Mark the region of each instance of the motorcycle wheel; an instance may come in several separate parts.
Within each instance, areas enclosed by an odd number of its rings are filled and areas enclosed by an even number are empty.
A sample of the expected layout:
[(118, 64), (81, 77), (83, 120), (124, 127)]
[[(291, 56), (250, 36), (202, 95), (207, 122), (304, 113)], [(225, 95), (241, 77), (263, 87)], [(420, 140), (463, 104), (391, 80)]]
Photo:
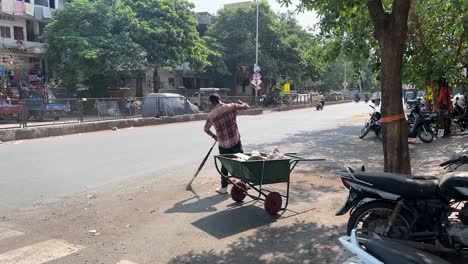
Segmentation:
[(432, 131), (427, 131), (429, 130), (424, 131), (423, 129), (420, 129), (418, 132), (417, 136), (422, 142), (427, 143), (431, 143), (433, 141), (434, 135)]
[(352, 229), (361, 229), (359, 236), (362, 237), (370, 236), (374, 233), (384, 236), (395, 238), (404, 238), (410, 229), (410, 223), (412, 223), (412, 217), (405, 211), (401, 211), (396, 217), (395, 221), (388, 234), (385, 234), (387, 225), (391, 216), (392, 216), (395, 204), (381, 201), (372, 201), (364, 204), (356, 208), (351, 215), (347, 225), (347, 232), (350, 236)]
[(371, 128), (370, 124), (368, 123), (366, 123), (365, 127), (362, 129), (360, 134), (359, 138), (362, 139), (368, 134)]

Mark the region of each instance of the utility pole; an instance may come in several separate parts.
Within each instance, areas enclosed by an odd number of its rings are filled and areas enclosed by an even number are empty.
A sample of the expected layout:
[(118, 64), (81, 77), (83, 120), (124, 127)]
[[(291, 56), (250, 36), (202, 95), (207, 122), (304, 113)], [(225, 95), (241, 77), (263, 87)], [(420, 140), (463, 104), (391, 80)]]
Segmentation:
[(342, 96), (342, 100), (344, 100), (345, 96), (345, 94), (344, 94), (348, 85), (347, 80), (347, 62), (344, 62), (344, 77), (343, 88), (344, 88)]
[[(259, 38), (259, 0), (256, 0), (256, 57), (254, 71), (258, 66), (258, 56)], [(257, 103), (258, 97), (258, 91), (256, 86), (255, 89), (255, 105), (258, 106), (258, 101)]]

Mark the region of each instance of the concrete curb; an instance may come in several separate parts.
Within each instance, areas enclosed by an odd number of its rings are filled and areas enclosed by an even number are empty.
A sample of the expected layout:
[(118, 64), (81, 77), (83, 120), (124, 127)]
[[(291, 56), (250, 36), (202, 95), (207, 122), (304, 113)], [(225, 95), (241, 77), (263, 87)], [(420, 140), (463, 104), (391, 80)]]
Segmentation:
[[(296, 105), (282, 106), (276, 109), (272, 110), (273, 111), (280, 111), (278, 112), (285, 111), (296, 110), (300, 109), (309, 108), (315, 107), (315, 104), (308, 104), (304, 105)], [(346, 101), (326, 102), (326, 105), (324, 106), (331, 105), (346, 103), (352, 102), (351, 100), (347, 100), (348, 101)]]
[[(102, 121), (89, 123), (70, 124), (35, 127), (21, 128), (0, 130), (0, 142), (41, 138), (68, 135), (82, 133), (86, 133), (107, 130), (111, 130), (114, 128), (119, 128), (138, 127), (159, 125), (175, 123), (206, 120), (208, 114), (204, 113), (202, 114), (184, 115), (172, 117), (150, 118), (140, 118), (117, 120)], [(240, 112), (240, 115), (259, 115), (263, 114), (263, 109), (251, 109), (251, 110)]]

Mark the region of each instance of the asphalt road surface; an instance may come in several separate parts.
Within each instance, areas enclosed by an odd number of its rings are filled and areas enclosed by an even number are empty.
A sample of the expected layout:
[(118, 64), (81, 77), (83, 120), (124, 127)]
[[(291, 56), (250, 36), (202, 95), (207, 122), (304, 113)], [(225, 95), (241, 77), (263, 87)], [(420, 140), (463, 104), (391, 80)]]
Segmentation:
[[(52, 201), (59, 197), (81, 191), (86, 189), (148, 173), (153, 173), (184, 164), (198, 162), (208, 150), (212, 141), (203, 131), (203, 121), (176, 124), (102, 132), (16, 142), (0, 145), (0, 215), (14, 209), (32, 207), (35, 203)], [(259, 116), (243, 116), (238, 119), (242, 141), (245, 146), (262, 144), (286, 139), (290, 135), (303, 131), (321, 130), (333, 127), (349, 119), (354, 115), (366, 112), (369, 108), (364, 104), (349, 103), (345, 104), (329, 106), (323, 111), (318, 112), (312, 109), (266, 114)]]

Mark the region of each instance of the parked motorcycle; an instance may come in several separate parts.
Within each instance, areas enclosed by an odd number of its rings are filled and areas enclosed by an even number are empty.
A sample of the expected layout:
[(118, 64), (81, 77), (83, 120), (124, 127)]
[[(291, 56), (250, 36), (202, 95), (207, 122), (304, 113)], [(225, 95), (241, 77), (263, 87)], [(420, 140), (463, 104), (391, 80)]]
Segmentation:
[(416, 137), (420, 140), (425, 143), (431, 143), (434, 138), (434, 130), (436, 125), (437, 119), (437, 114), (433, 113), (423, 112), (420, 105), (416, 104), (414, 108), (413, 108), (408, 116), (409, 133), (408, 137), (411, 138), (416, 138)]
[(343, 215), (349, 211), (351, 212), (347, 227), (348, 236), (355, 229), (361, 229), (360, 237), (369, 238), (371, 233), (376, 233), (382, 236), (402, 240), (409, 246), (433, 253), (440, 253), (457, 254), (468, 247), (468, 172), (456, 170), (458, 166), (468, 164), (468, 156), (464, 154), (439, 165), (444, 167), (452, 166), (454, 172), (447, 173), (440, 179), (436, 177), (407, 175), (391, 173), (373, 172), (365, 172), (364, 166), (361, 172), (355, 172), (350, 168), (345, 171), (339, 172), (343, 185), (349, 190), (348, 198), (344, 205), (335, 215)]
[(425, 264), (447, 264), (450, 263), (436, 256), (430, 254), (426, 252), (409, 247), (390, 239), (374, 234), (369, 238), (358, 238), (356, 229), (353, 229), (350, 236), (343, 236), (339, 238), (339, 241), (343, 246), (345, 248), (356, 256), (349, 259), (342, 264)]
[(381, 124), (379, 120), (380, 120), (381, 116), (380, 112), (376, 110), (376, 108), (370, 105), (369, 106), (373, 109), (373, 113), (369, 114), (370, 115), (370, 119), (366, 121), (364, 128), (361, 131), (359, 138), (361, 139), (365, 137), (371, 130), (380, 138), (381, 134)]
[(468, 110), (466, 107), (462, 108), (460, 100), (457, 96), (456, 99), (453, 113), (452, 118), (452, 130), (458, 131), (457, 130), (462, 132), (468, 129)]

